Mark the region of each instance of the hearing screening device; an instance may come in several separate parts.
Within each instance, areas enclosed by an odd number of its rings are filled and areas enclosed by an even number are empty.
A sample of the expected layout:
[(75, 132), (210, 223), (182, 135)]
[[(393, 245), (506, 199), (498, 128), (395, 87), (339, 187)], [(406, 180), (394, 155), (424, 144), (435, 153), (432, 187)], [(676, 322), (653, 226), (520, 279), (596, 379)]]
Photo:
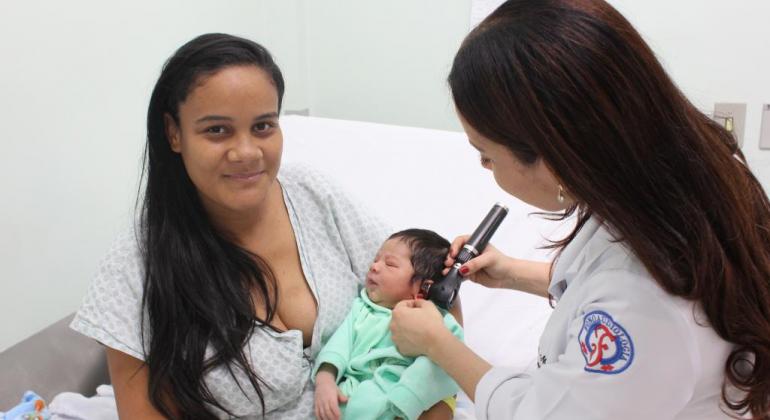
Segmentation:
[(455, 262), (446, 275), (439, 281), (426, 280), (421, 287), (422, 294), (427, 299), (433, 301), (436, 305), (448, 310), (452, 307), (460, 288), (463, 278), (459, 271), (462, 265), (481, 254), (487, 245), (490, 239), (508, 213), (508, 208), (500, 203), (496, 203), (466, 242), (456, 257)]

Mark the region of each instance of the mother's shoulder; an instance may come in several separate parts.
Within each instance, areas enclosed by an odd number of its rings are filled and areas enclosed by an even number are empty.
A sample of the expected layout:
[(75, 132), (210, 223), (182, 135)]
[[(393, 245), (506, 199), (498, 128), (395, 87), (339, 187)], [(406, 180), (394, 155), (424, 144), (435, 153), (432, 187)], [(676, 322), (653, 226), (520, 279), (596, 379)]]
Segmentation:
[(282, 164), (278, 174), (278, 179), (282, 186), (290, 195), (297, 194), (308, 195), (317, 200), (325, 201), (339, 197), (343, 192), (337, 184), (325, 172), (305, 163), (292, 162)]
[(107, 256), (117, 260), (140, 260), (143, 247), (142, 230), (138, 221), (125, 227), (116, 235), (108, 249)]
[(278, 174), (279, 181), (283, 184), (289, 183), (294, 184), (312, 185), (317, 184), (324, 184), (328, 183), (328, 175), (314, 166), (305, 163), (297, 162), (286, 162), (281, 164)]

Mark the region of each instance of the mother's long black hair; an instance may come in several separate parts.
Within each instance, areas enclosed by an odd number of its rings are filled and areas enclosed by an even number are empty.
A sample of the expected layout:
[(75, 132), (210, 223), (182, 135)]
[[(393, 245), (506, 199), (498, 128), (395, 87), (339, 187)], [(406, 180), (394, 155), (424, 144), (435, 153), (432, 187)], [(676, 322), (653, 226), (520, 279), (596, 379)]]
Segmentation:
[[(148, 113), (148, 132), (144, 165), (146, 181), (139, 231), (145, 272), (143, 305), (147, 318), (141, 333), (150, 347), (145, 349), (145, 361), (149, 371), (149, 397), (154, 407), (167, 417), (204, 419), (216, 418), (206, 404), (228, 411), (213, 396), (202, 379), (213, 367), (226, 366), (231, 373), (237, 370), (245, 372), (251, 384), (239, 384), (254, 387), (264, 410), (263, 383), (250, 365), (243, 349), (256, 323), (267, 327), (275, 312), (277, 297), (273, 276), (267, 264), (257, 256), (234, 243), (213, 226), (187, 173), (180, 155), (171, 150), (166, 134), (164, 117), (167, 113), (180, 125), (178, 108), (200, 80), (230, 66), (253, 65), (265, 71), (271, 78), (278, 94), (280, 109), (284, 86), (282, 74), (266, 49), (250, 40), (224, 34), (206, 34), (193, 39), (178, 49), (166, 63), (152, 93)], [(266, 319), (257, 319), (252, 295), (256, 292), (266, 307)], [(207, 346), (214, 352), (207, 358)]]

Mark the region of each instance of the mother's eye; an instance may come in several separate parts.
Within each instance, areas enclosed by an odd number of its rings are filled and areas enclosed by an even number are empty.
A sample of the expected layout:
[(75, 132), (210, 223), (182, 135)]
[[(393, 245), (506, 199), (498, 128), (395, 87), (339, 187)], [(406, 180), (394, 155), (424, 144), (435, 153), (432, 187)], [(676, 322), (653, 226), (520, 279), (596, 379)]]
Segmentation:
[(218, 135), (227, 133), (226, 132), (226, 127), (222, 126), (213, 126), (206, 128), (206, 133), (212, 134), (216, 134)]
[(269, 130), (274, 127), (274, 124), (270, 122), (258, 122), (253, 126), (253, 130), (257, 132), (265, 132)]

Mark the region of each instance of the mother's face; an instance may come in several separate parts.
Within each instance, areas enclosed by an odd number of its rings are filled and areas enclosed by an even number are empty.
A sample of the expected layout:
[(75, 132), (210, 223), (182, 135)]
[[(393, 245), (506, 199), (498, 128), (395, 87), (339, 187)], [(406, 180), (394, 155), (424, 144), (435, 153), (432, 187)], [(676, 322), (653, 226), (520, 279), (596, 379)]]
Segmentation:
[(188, 175), (197, 189), (204, 205), (210, 213), (251, 211), (262, 203), (268, 191), (275, 181), (280, 164), (282, 151), (282, 135), (278, 122), (278, 93), (269, 75), (258, 67), (250, 65), (244, 65), (224, 68), (198, 81), (184, 102), (179, 105), (179, 125), (170, 116), (166, 117), (167, 136), (172, 150), (181, 155)]
[(559, 183), (557, 179), (541, 158), (531, 164), (527, 164), (519, 160), (507, 147), (486, 138), (473, 128), (469, 123), (459, 116), (460, 121), (468, 137), (470, 144), (479, 151), (481, 164), (485, 168), (493, 172), (495, 180), (504, 191), (529, 204), (545, 211), (557, 211), (565, 209), (572, 203), (568, 197), (562, 202), (558, 201)]

